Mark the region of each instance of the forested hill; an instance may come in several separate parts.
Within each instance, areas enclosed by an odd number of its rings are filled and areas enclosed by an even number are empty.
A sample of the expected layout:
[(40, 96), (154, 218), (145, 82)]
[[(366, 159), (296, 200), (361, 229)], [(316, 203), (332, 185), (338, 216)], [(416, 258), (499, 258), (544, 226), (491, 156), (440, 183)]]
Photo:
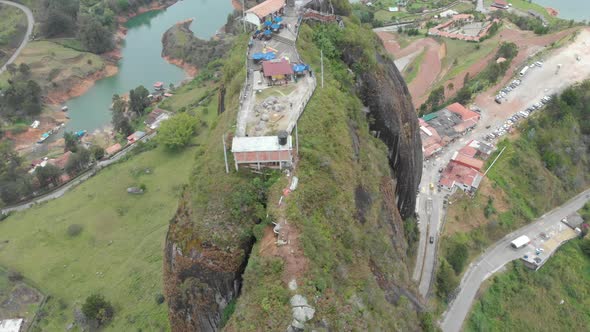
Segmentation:
[(20, 1), (32, 9), (39, 24), (38, 37), (52, 38), (59, 37), (72, 37), (78, 39), (85, 50), (99, 54), (114, 49), (114, 40), (113, 35), (119, 22), (119, 17), (127, 16), (148, 5), (163, 6), (176, 2), (175, 0), (57, 0), (24, 0)]

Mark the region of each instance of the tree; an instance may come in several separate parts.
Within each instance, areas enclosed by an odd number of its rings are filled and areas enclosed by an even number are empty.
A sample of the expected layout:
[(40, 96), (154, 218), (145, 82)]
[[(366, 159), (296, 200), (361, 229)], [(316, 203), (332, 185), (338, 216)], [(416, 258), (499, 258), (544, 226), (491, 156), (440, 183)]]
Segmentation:
[(162, 123), (158, 131), (158, 135), (157, 140), (170, 149), (178, 149), (187, 145), (195, 133), (197, 120), (192, 116), (186, 113), (181, 113)]
[(83, 45), (91, 52), (99, 54), (111, 50), (114, 46), (112, 35), (108, 27), (103, 24), (94, 16), (88, 15), (81, 17), (80, 24), (79, 38)]
[(30, 76), (31, 72), (30, 68), (27, 64), (23, 63), (21, 63), (18, 69), (21, 74), (25, 77), (26, 77)]
[(130, 91), (129, 98), (130, 96), (130, 109), (139, 116), (141, 116), (146, 107), (150, 104), (149, 96), (149, 92), (142, 84), (140, 86)]
[(464, 243), (454, 243), (450, 249), (446, 258), (452, 267), (456, 274), (460, 274), (463, 269), (468, 258), (469, 253), (467, 245)]
[(96, 321), (99, 325), (103, 325), (107, 322), (111, 320), (114, 315), (114, 309), (111, 303), (104, 299), (103, 295), (94, 294), (87, 297), (82, 307), (82, 312), (87, 319)]
[(129, 135), (134, 131), (130, 124), (128, 119), (125, 115), (125, 111), (127, 107), (126, 102), (117, 95), (114, 95), (113, 98), (112, 119), (112, 123), (115, 131), (120, 133), (125, 136)]
[(103, 158), (105, 154), (105, 149), (97, 145), (93, 145), (92, 147), (91, 145), (90, 151), (95, 160), (99, 160)]
[(79, 0), (43, 0), (40, 6), (41, 18), (42, 18), (40, 28), (42, 34), (48, 37), (53, 37), (59, 35), (73, 35), (76, 25), (77, 17), (79, 9)]
[(74, 175), (86, 169), (91, 159), (91, 154), (89, 150), (83, 147), (79, 147), (76, 153), (71, 154), (66, 164), (65, 169), (68, 174)]
[(454, 84), (455, 83), (452, 82), (448, 83), (447, 88), (447, 90), (451, 91), (454, 90)]
[(65, 141), (65, 151), (67, 151), (76, 152), (78, 147), (78, 138), (74, 133), (70, 131), (66, 131), (63, 136)]
[(436, 275), (436, 283), (437, 287), (436, 292), (439, 297), (444, 300), (447, 300), (451, 292), (455, 290), (459, 283), (454, 271), (447, 261), (442, 258), (441, 263)]
[(58, 185), (60, 181), (60, 177), (62, 173), (60, 169), (55, 166), (51, 164), (48, 164), (44, 167), (37, 167), (35, 171), (36, 176), (39, 182), (42, 187), (47, 187), (49, 184)]
[(583, 240), (580, 246), (581, 250), (588, 256), (590, 256), (590, 239), (586, 239), (584, 240)]

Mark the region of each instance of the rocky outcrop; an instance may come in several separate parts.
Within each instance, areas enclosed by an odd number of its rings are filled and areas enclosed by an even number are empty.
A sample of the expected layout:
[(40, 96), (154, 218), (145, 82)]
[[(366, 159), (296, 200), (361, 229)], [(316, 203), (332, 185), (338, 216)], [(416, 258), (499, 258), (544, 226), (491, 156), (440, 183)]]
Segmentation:
[(234, 246), (221, 248), (196, 233), (193, 226), (193, 214), (190, 207), (190, 196), (187, 192), (180, 202), (177, 212), (170, 225), (166, 240), (164, 255), (164, 288), (169, 310), (169, 317), (172, 331), (202, 331), (206, 332), (218, 330), (221, 320), (221, 314), (230, 301), (238, 296), (241, 285), (241, 277), (246, 265), (248, 256), (253, 244), (253, 239), (245, 238)]
[(229, 43), (223, 39), (212, 39), (207, 41), (197, 38), (190, 29), (190, 25), (192, 22), (192, 18), (178, 23), (165, 32), (162, 38), (163, 49), (162, 56), (167, 59), (173, 60), (174, 64), (182, 66), (190, 65), (200, 69), (205, 66), (213, 59), (221, 59), (229, 47)]
[[(370, 114), (375, 120), (371, 128), (378, 133), (379, 137), (388, 147), (390, 164), (396, 183), (396, 196), (398, 209), (403, 218), (411, 217), (415, 211), (416, 194), (421, 178), (423, 158), (422, 154), (420, 132), (417, 116), (414, 110), (408, 88), (392, 59), (382, 54), (379, 48), (375, 53), (377, 64), (374, 68), (357, 73), (358, 92), (365, 105), (369, 108)], [(343, 56), (345, 62), (351, 67), (355, 64), (363, 61), (363, 50), (358, 47), (347, 49)]]

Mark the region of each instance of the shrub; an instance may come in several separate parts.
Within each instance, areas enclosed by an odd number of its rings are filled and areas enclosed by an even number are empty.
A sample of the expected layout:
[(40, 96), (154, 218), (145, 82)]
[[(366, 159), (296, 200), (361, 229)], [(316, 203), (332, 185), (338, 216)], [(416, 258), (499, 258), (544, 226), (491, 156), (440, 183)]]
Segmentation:
[(111, 320), (114, 314), (114, 310), (112, 304), (104, 299), (102, 295), (97, 294), (93, 294), (86, 298), (85, 302), (82, 307), (82, 311), (85, 317), (90, 320), (96, 321), (98, 325), (102, 325)]
[(164, 122), (163, 122), (158, 132), (157, 140), (165, 145), (168, 149), (178, 149), (188, 145), (196, 130), (196, 125), (197, 121), (195, 117), (193, 117), (186, 113), (181, 113)]
[(23, 276), (20, 272), (11, 270), (11, 271), (8, 272), (8, 280), (12, 282), (17, 282), (23, 280), (24, 277)]
[(73, 237), (77, 236), (78, 235), (82, 232), (83, 228), (83, 226), (78, 224), (72, 224), (68, 226), (67, 231), (68, 236)]
[(165, 300), (165, 296), (164, 298), (163, 294), (159, 293), (155, 296), (155, 300), (158, 305), (162, 304)]

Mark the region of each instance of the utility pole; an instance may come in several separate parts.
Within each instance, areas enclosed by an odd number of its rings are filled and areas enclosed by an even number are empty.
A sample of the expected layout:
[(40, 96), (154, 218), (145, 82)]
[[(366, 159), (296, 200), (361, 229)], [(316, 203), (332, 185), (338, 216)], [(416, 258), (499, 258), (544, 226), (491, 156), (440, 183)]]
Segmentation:
[(227, 154), (225, 142), (225, 135), (222, 135), (222, 140), (224, 156), (225, 164), (226, 173), (229, 173), (228, 162), (227, 158)]
[(299, 150), (298, 146), (299, 147), (298, 130), (297, 121), (295, 124), (295, 132), (296, 146), (297, 156), (299, 151)]
[(323, 57), (323, 50), (321, 50), (321, 85), (323, 89), (324, 86), (324, 74)]
[(245, 9), (246, 3), (245, 1), (247, 0), (242, 0), (242, 13), (243, 29), (244, 34), (246, 31), (245, 14)]

